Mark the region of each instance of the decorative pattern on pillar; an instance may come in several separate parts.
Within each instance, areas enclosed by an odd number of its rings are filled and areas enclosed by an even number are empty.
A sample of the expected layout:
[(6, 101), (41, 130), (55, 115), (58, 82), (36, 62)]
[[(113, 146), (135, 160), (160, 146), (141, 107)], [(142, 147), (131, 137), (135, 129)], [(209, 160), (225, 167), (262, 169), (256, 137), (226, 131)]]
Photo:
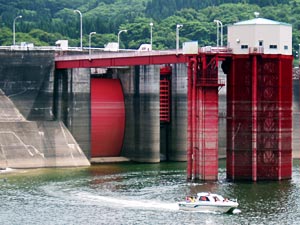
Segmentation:
[(255, 54), (251, 55), (234, 55), (231, 65), (231, 70), (228, 76), (227, 97), (227, 178), (234, 180), (278, 180), (291, 178), (292, 158), (291, 154), (292, 118), (291, 108), (292, 98), (292, 57), (279, 55), (264, 55)]
[(188, 74), (188, 165), (187, 174), (188, 179), (199, 180), (217, 180), (218, 176), (218, 87), (224, 85), (219, 83), (218, 74), (218, 56), (216, 55), (209, 56), (205, 55), (201, 55), (200, 57), (192, 58), (189, 63)]

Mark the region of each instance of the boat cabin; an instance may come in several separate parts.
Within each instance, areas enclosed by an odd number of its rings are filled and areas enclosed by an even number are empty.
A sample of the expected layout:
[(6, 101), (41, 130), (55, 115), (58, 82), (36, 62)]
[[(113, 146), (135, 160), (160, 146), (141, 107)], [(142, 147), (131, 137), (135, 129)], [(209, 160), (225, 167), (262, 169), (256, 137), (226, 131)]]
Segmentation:
[(227, 200), (225, 199), (221, 196), (217, 194), (213, 194), (208, 192), (200, 192), (202, 193), (197, 193), (197, 195), (196, 199), (199, 201), (204, 201), (215, 202), (219, 202), (219, 201), (221, 202)]

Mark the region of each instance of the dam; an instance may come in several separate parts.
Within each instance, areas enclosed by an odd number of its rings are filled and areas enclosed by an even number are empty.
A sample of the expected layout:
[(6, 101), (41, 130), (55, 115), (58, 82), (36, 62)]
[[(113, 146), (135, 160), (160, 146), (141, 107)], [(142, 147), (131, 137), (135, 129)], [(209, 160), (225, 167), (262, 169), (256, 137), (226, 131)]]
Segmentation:
[[(272, 49), (270, 53), (262, 47), (248, 47), (237, 42), (241, 52), (233, 53), (231, 48), (202, 48), (194, 52), (167, 52), (123, 53), (106, 54), (94, 52), (88, 55), (84, 52), (56, 52), (8, 51), (5, 57), (16, 57), (17, 64), (3, 64), (2, 69), (15, 75), (6, 76), (3, 71), (1, 75), (3, 97), (11, 107), (20, 112), (24, 120), (36, 123), (48, 121), (46, 126), (38, 125), (37, 133), (41, 137), (36, 139), (48, 146), (62, 142), (66, 145), (66, 154), (71, 160), (83, 156), (91, 160), (98, 157), (109, 157), (122, 156), (137, 162), (156, 163), (162, 161), (187, 161), (188, 179), (216, 180), (218, 171), (219, 144), (225, 137), (228, 179), (288, 179), (291, 175), (292, 141), (292, 58), (290, 54), (290, 42), (284, 46), (284, 53), (280, 54)], [(26, 154), (41, 157), (46, 155), (43, 150), (38, 149), (31, 143), (25, 143), (17, 133), (24, 134), (24, 130), (18, 131), (11, 126), (12, 131), (3, 131), (3, 139), (18, 139), (25, 148)], [(219, 112), (219, 93), (226, 84), (226, 109)], [(219, 132), (220, 114), (226, 117), (226, 131)], [(71, 142), (63, 126), (67, 127), (75, 142)], [(48, 132), (48, 122), (53, 122), (54, 132)], [(42, 139), (47, 133), (54, 134), (49, 138)], [(55, 145), (51, 150), (59, 155)], [(34, 71), (36, 75), (32, 76), (26, 74)], [(81, 154), (75, 156), (74, 149)], [(61, 128), (62, 133), (58, 132), (57, 126)], [(30, 59), (33, 64), (28, 67)], [(249, 21), (250, 27), (254, 21)], [(26, 69), (22, 68), (27, 63)], [(235, 41), (240, 39), (233, 37)]]
[[(160, 66), (128, 66), (102, 69), (78, 68), (56, 72), (54, 63), (55, 51), (16, 51), (4, 50), (0, 52), (1, 61), (0, 65), (1, 111), (1, 168), (11, 167), (18, 168), (89, 165), (89, 161), (94, 157), (115, 157), (121, 155), (134, 161), (143, 162), (158, 162), (166, 160), (177, 161), (186, 161), (186, 132), (181, 132), (186, 129), (187, 104), (186, 95), (186, 65), (178, 64), (173, 68), (174, 72), (172, 77), (174, 95), (172, 107), (176, 110), (176, 115), (172, 115), (173, 127), (168, 124), (160, 124), (160, 110), (159, 79)], [(111, 152), (112, 145), (107, 150), (91, 153), (91, 144), (103, 146), (106, 139), (102, 138), (101, 142), (90, 143), (94, 132), (97, 128), (91, 126), (92, 121), (91, 98), (97, 95), (102, 96), (107, 95), (107, 90), (102, 89), (106, 87), (114, 87), (112, 94), (120, 92), (122, 99), (125, 103), (122, 114), (123, 121), (126, 109), (126, 133), (124, 120), (122, 126), (112, 121), (107, 121), (108, 130), (119, 133), (114, 136), (114, 140), (108, 140), (108, 144), (115, 141), (117, 148), (117, 152)], [(104, 84), (97, 84), (98, 77)], [(91, 95), (90, 90), (94, 92), (101, 92)], [(170, 136), (171, 140), (167, 140), (166, 136)], [(115, 84), (110, 81), (118, 80)], [(168, 130), (173, 129), (172, 135)], [(140, 153), (137, 149), (143, 149)], [(131, 151), (127, 149), (136, 149)]]
[[(2, 130), (10, 131), (9, 135), (2, 132), (2, 141), (6, 140), (8, 136), (15, 142), (20, 139), (25, 153), (29, 159), (36, 158), (36, 162), (31, 165), (22, 160), (18, 160), (19, 164), (14, 164), (5, 158), (7, 146), (2, 144), (2, 156), (1, 167), (32, 167), (88, 165), (93, 158), (98, 156), (99, 152), (93, 152), (91, 144), (93, 130), (92, 125), (91, 91), (95, 91), (96, 95), (102, 96), (109, 91), (97, 83), (91, 84), (94, 80), (101, 79), (105, 83), (109, 80), (119, 80), (114, 84), (110, 84), (114, 88), (112, 93), (118, 93), (121, 82), (124, 103), (122, 115), (126, 115), (124, 123), (121, 130), (125, 133), (119, 137), (119, 151), (110, 155), (102, 151), (100, 157), (106, 157), (123, 156), (133, 161), (155, 163), (162, 161), (186, 161), (188, 100), (187, 91), (188, 84), (186, 75), (188, 70), (187, 64), (154, 65), (128, 66), (105, 68), (78, 68), (55, 71), (55, 52), (35, 51), (7, 51), (2, 54), (3, 60), (1, 76), (2, 104), (2, 112), (7, 112), (1, 116), (3, 125), (9, 121), (10, 125), (2, 126)], [(218, 88), (219, 102), (218, 115), (219, 119), (218, 148), (220, 157), (226, 157), (226, 88)], [(166, 120), (161, 118), (160, 105), (160, 84), (164, 77), (173, 76), (169, 81), (172, 90), (170, 100), (170, 117)], [(226, 75), (219, 66), (218, 70), (219, 78), (226, 80)], [(121, 124), (113, 124), (109, 129), (119, 129)], [(33, 146), (37, 149), (29, 150), (23, 146)], [(298, 146), (296, 137), (293, 142), (293, 146)], [(59, 156), (64, 157), (69, 160), (58, 160)], [(48, 164), (42, 156), (49, 158)], [(295, 79), (294, 85), (298, 86)], [(20, 124), (12, 126), (11, 124)]]

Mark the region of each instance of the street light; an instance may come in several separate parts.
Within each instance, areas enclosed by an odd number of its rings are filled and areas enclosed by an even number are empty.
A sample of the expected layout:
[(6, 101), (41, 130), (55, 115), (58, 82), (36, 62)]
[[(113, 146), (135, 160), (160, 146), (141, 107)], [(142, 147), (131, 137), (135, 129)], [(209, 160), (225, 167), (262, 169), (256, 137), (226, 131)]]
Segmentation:
[(15, 28), (16, 20), (23, 17), (21, 16), (23, 15), (20, 15), (16, 17), (13, 22), (13, 45), (15, 45)]
[(120, 42), (120, 34), (123, 32), (127, 33), (127, 30), (120, 30), (118, 33), (118, 50), (119, 48), (120, 44), (119, 46)]
[[(215, 23), (217, 23), (217, 47), (219, 47), (219, 31), (220, 33), (220, 40), (221, 39), (220, 43), (220, 47), (224, 46), (223, 45), (223, 25), (221, 21), (219, 20), (214, 20)], [(221, 33), (220, 31), (220, 27), (221, 29)]]
[(180, 50), (179, 49), (179, 29), (183, 27), (183, 25), (181, 24), (177, 24), (176, 27), (176, 51)]
[(91, 32), (89, 35), (89, 59), (91, 59), (91, 36), (94, 34), (96, 34), (96, 32)]
[(153, 36), (153, 23), (152, 22), (148, 25), (150, 25), (150, 38), (151, 52), (152, 50)]
[(82, 13), (78, 10), (74, 10), (74, 13), (78, 13), (80, 16), (80, 48), (82, 51)]

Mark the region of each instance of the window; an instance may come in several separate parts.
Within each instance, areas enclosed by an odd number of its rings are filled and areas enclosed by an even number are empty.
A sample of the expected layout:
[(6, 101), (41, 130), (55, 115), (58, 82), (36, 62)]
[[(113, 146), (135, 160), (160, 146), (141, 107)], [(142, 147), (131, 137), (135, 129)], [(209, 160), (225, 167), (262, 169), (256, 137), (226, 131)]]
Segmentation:
[(206, 196), (202, 196), (198, 199), (201, 201), (210, 201)]
[(284, 50), (288, 50), (288, 46), (286, 45), (284, 45)]
[(248, 49), (248, 45), (241, 45), (241, 49)]
[(277, 45), (270, 45), (269, 48), (272, 49), (277, 49)]
[(263, 40), (259, 40), (259, 46), (263, 46)]

